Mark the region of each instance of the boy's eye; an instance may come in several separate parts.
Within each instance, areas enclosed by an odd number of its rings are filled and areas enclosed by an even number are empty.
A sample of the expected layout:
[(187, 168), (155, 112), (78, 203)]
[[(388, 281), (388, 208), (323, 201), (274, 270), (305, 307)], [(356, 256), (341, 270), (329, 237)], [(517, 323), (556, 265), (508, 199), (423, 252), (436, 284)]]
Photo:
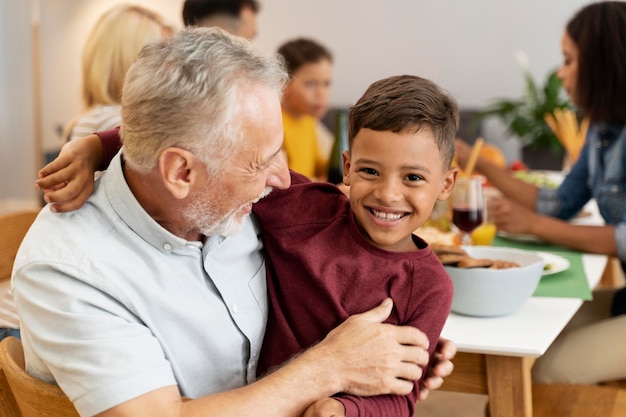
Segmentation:
[(406, 176), (406, 180), (409, 181), (413, 182), (415, 181), (419, 181), (423, 179), (420, 175), (414, 174), (409, 174)]
[(358, 171), (362, 172), (367, 175), (371, 175), (373, 176), (377, 175), (377, 171), (375, 169), (371, 168), (363, 168)]
[(304, 83), (307, 88), (314, 88), (316, 85), (317, 84), (313, 81), (308, 81)]

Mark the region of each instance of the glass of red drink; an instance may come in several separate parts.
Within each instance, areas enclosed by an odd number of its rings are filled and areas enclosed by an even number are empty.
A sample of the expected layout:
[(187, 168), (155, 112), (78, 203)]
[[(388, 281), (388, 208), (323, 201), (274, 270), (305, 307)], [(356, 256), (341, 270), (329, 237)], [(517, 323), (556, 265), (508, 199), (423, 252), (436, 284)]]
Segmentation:
[(484, 222), (484, 200), (482, 186), (482, 179), (477, 177), (462, 177), (457, 179), (451, 198), (453, 213), (453, 223), (461, 232), (461, 241), (462, 245), (471, 245), (471, 232)]

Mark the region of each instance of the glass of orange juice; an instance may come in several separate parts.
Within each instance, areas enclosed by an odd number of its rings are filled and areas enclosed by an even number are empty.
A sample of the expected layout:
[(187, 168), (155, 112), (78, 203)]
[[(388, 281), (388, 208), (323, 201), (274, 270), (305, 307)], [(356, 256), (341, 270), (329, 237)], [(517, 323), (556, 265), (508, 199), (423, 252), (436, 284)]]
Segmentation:
[(491, 245), (496, 235), (497, 230), (490, 208), (490, 201), (493, 196), (489, 189), (492, 187), (485, 187), (484, 192), (485, 203), (484, 206), (484, 222), (471, 233), (472, 241), (474, 245)]

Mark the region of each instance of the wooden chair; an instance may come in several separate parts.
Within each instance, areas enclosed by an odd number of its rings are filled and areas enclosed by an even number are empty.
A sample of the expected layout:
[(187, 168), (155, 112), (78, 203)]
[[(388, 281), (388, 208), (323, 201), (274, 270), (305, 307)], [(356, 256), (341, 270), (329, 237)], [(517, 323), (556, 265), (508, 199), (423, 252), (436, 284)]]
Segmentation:
[(13, 395), (4, 372), (0, 367), (0, 417), (23, 417), (20, 411), (14, 396)]
[(14, 260), (19, 247), (26, 233), (40, 211), (33, 210), (31, 211), (23, 211), (0, 215), (0, 232), (2, 236), (0, 240), (0, 281), (10, 279)]
[(626, 278), (622, 269), (621, 264), (618, 258), (614, 257), (609, 257), (605, 270), (602, 276), (598, 287), (615, 288), (620, 288), (626, 285)]
[(79, 415), (70, 400), (58, 386), (46, 383), (35, 378), (26, 373), (22, 345), (20, 340), (14, 337), (7, 337), (0, 342), (0, 366), (4, 372), (7, 380), (21, 413), (16, 416), (21, 417), (78, 417)]
[[(10, 280), (14, 260), (18, 249), (26, 233), (39, 212), (38, 210), (29, 210), (0, 215), (0, 230), (2, 237), (0, 240), (0, 281)], [(5, 375), (4, 371), (0, 368), (0, 417), (22, 417)]]
[(626, 416), (626, 390), (611, 387), (590, 385), (544, 384), (534, 384), (533, 389), (533, 417), (619, 417)]

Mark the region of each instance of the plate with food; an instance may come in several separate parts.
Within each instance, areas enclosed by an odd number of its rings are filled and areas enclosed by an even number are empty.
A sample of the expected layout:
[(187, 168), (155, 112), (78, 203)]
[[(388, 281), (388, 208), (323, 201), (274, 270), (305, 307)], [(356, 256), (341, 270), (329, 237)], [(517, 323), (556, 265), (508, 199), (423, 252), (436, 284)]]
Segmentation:
[(523, 243), (531, 243), (540, 244), (545, 242), (542, 239), (534, 235), (528, 234), (514, 234), (506, 232), (502, 230), (498, 230), (497, 235), (506, 239)]
[(544, 252), (536, 252), (539, 256), (543, 258), (545, 263), (543, 269), (542, 276), (550, 275), (567, 270), (570, 266), (569, 260), (561, 256), (550, 253)]

